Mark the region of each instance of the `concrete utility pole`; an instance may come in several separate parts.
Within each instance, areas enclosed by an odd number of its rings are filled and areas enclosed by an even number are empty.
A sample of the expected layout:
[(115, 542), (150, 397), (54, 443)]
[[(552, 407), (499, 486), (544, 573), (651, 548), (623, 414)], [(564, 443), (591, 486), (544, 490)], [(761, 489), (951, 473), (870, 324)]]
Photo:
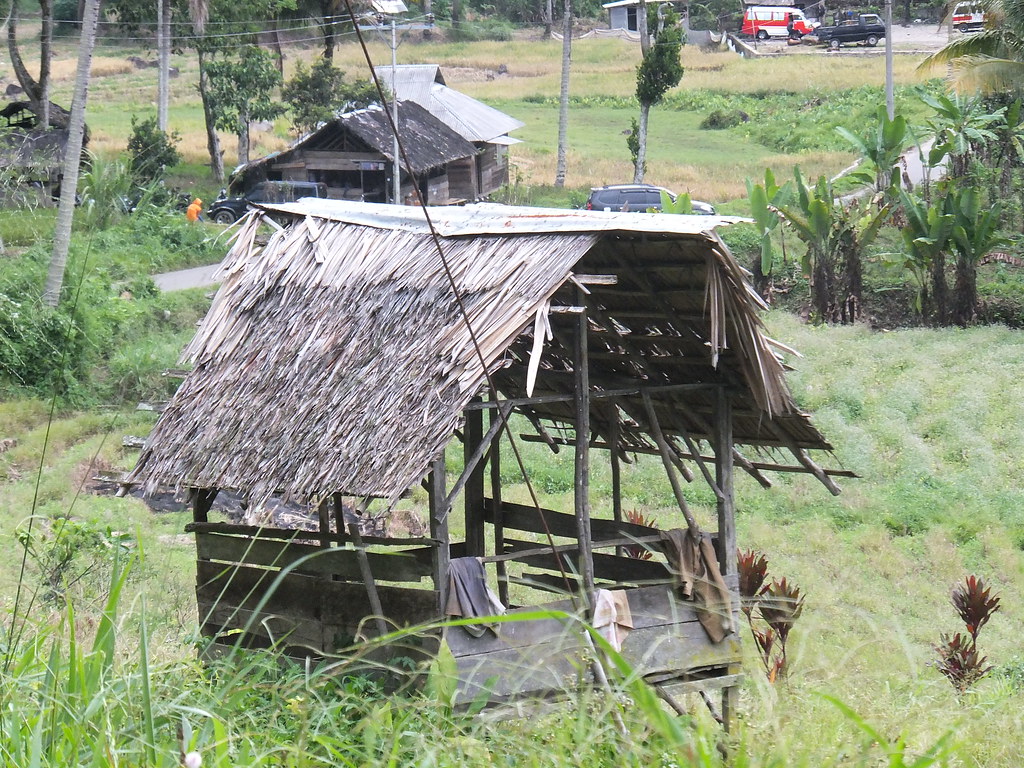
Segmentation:
[(885, 87), (886, 105), (888, 117), (890, 121), (894, 119), (894, 79), (893, 69), (894, 65), (893, 58), (892, 21), (892, 0), (885, 0), (885, 21), (886, 27), (885, 44), (886, 48), (885, 52), (886, 74)]

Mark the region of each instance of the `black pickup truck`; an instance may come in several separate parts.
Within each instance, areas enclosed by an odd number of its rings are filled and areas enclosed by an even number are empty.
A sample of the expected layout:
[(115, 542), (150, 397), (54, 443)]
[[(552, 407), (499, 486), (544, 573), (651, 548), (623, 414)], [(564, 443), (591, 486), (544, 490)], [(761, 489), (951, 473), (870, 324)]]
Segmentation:
[(814, 35), (819, 43), (828, 45), (830, 49), (835, 50), (848, 43), (856, 43), (871, 46), (877, 45), (878, 41), (886, 36), (886, 27), (877, 14), (860, 14), (855, 19), (847, 20), (833, 26), (823, 26), (814, 31)]

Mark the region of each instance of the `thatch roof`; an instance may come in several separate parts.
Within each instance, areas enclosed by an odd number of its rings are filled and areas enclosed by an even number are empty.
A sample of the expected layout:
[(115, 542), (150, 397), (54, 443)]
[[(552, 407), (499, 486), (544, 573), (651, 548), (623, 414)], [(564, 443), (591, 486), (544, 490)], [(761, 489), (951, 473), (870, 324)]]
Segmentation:
[[(160, 484), (241, 489), (258, 505), (272, 493), (316, 499), (333, 492), (393, 499), (420, 480), (459, 426), (464, 407), (484, 386), (484, 371), (419, 208), (308, 200), (272, 209), (296, 218), (260, 248), (255, 238), (262, 214), (244, 221), (225, 264), (223, 285), (185, 356), (195, 366), (158, 421), (129, 480), (154, 489)], [(735, 221), (722, 218), (476, 206), (432, 209), (432, 219), (485, 360), (503, 397), (524, 398), (534, 330), (549, 321), (555, 336), (545, 344), (533, 396), (572, 392), (572, 342), (564, 332), (575, 316), (548, 314), (551, 304), (577, 304), (573, 274), (617, 275), (617, 284), (590, 286), (590, 383), (593, 391), (623, 390), (615, 400), (595, 400), (591, 416), (594, 432), (607, 438), (614, 417), (626, 450), (653, 448), (640, 390), (648, 387), (665, 432), (708, 440), (716, 384), (726, 384), (734, 411), (736, 442), (795, 450), (831, 447), (794, 404), (783, 379), (783, 369), (758, 319), (759, 304), (742, 271), (711, 227)], [(530, 417), (572, 427), (575, 417), (572, 403), (553, 397), (524, 409)]]

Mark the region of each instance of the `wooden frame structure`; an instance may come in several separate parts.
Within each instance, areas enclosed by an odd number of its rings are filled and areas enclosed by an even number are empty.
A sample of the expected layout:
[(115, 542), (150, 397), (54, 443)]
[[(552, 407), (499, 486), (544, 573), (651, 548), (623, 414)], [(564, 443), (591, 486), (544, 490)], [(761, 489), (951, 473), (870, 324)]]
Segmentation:
[[(768, 471), (809, 472), (838, 494), (833, 477), (849, 472), (821, 469), (807, 453), (831, 447), (794, 403), (783, 380), (783, 366), (758, 320), (759, 301), (713, 227), (730, 224), (731, 218), (515, 209), (485, 205), (433, 210), (429, 226), (419, 209), (322, 201), (273, 206), (274, 220), (291, 219), (261, 247), (255, 239), (266, 213), (243, 221), (224, 269), (225, 281), (186, 356), (196, 365), (158, 421), (128, 482), (191, 488), (197, 549), (197, 596), (204, 633), (216, 640), (266, 646), (279, 640), (289, 653), (334, 653), (361, 637), (441, 618), (446, 611), (451, 559), (476, 556), (486, 564), (505, 607), (511, 607), (509, 585), (524, 585), (546, 605), (589, 618), (596, 589), (624, 590), (632, 625), (621, 652), (647, 680), (662, 686), (723, 689), (722, 718), (731, 718), (740, 668), (733, 475), (736, 466), (769, 487)], [(662, 552), (663, 532), (623, 519), (621, 464), (637, 453), (659, 456), (693, 542), (703, 525), (688, 507), (683, 485), (700, 476), (717, 498), (713, 538), (730, 599), (720, 606), (726, 637), (713, 643), (700, 622), (701, 605), (679, 597), (674, 569), (660, 559), (629, 557), (638, 546)], [(577, 685), (581, 661), (594, 653), (587, 634), (574, 622), (534, 619), (505, 623), (477, 638), (458, 626), (445, 633), (459, 670), (459, 699), (501, 701), (560, 693)], [(501, 435), (524, 430), (522, 438), (574, 453), (573, 513), (510, 501), (502, 483), (503, 469), (515, 461)], [(219, 487), (241, 490), (257, 510), (274, 495), (310, 502), (310, 525), (299, 531), (209, 522), (207, 513)], [(391, 508), (410, 488), (427, 489), (430, 535), (412, 539), (362, 536), (358, 520), (371, 504)], [(597, 453), (611, 466), (611, 503), (595, 507), (589, 488)], [(463, 467), (456, 478), (446, 476), (444, 453), (454, 434), (462, 441)], [(448, 522), (457, 510), (464, 516), (465, 538), (454, 542)], [(770, 455), (746, 456), (741, 445)]]

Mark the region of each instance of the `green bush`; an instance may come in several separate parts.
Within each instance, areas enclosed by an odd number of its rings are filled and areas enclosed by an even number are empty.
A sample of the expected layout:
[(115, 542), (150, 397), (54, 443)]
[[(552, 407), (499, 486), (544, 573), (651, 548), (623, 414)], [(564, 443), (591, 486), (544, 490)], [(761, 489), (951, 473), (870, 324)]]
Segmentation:
[(750, 116), (742, 110), (738, 109), (732, 109), (728, 110), (715, 110), (708, 114), (706, 118), (701, 122), (699, 128), (707, 130), (718, 130), (730, 128), (737, 126), (750, 120)]
[(166, 169), (178, 164), (182, 159), (175, 146), (180, 142), (180, 137), (176, 132), (169, 133), (158, 129), (156, 117), (149, 117), (140, 121), (135, 115), (131, 117), (131, 134), (128, 141), (127, 150), (130, 156), (129, 168), (136, 181), (141, 184), (147, 184), (163, 177)]

